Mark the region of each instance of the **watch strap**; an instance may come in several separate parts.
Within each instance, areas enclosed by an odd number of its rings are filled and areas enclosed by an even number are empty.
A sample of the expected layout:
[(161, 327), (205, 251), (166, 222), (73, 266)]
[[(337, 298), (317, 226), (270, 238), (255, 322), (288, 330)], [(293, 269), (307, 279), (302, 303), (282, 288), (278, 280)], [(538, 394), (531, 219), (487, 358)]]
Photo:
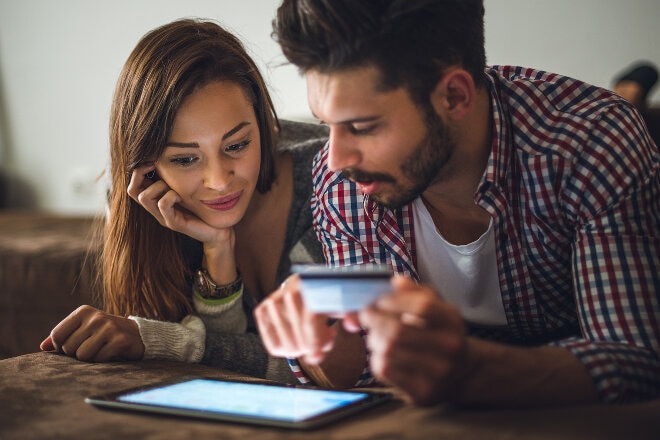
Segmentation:
[(206, 299), (224, 299), (230, 297), (241, 289), (243, 284), (242, 277), (239, 271), (237, 269), (237, 279), (230, 283), (225, 285), (218, 285), (215, 283), (206, 269), (202, 268), (197, 271), (195, 279), (195, 285), (200, 296)]

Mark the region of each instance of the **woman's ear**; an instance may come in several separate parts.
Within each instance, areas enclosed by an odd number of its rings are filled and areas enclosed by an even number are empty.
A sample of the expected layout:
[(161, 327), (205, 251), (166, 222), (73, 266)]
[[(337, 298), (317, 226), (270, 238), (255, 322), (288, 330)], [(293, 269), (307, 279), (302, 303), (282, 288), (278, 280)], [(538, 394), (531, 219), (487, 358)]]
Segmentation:
[(472, 109), (475, 103), (476, 95), (476, 87), (472, 76), (465, 70), (458, 68), (450, 68), (442, 76), (431, 93), (431, 102), (435, 110), (439, 114), (443, 114), (448, 118), (456, 121), (464, 118)]

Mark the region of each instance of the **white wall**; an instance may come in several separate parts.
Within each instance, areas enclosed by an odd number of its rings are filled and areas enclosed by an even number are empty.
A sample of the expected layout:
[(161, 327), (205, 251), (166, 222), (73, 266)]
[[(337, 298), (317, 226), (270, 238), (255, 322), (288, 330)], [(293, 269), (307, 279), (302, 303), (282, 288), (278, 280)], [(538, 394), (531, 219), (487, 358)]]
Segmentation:
[[(271, 19), (280, 0), (116, 0), (108, 2), (85, 0), (0, 0), (0, 166), (32, 190), (37, 208), (62, 213), (96, 213), (103, 208), (103, 184), (95, 184), (94, 179), (106, 166), (108, 155), (107, 128), (111, 96), (121, 66), (140, 37), (150, 29), (177, 18), (191, 16), (215, 18), (242, 37), (268, 81), (280, 116), (292, 119), (309, 119), (304, 83), (293, 67), (280, 65), (285, 61), (271, 36)], [(629, 63), (641, 58), (649, 60), (660, 67), (660, 0), (486, 0), (486, 44), (489, 63), (526, 65), (569, 75), (609, 88), (612, 77)], [(653, 102), (660, 104), (660, 85), (653, 94)]]

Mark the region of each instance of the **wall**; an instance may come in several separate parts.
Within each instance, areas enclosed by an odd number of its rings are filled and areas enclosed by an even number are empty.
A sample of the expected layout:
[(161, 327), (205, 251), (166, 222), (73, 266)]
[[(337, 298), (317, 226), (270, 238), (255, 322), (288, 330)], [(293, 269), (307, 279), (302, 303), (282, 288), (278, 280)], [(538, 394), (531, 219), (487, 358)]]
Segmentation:
[[(270, 37), (271, 21), (279, 0), (156, 0), (103, 2), (86, 0), (0, 0), (0, 165), (13, 179), (13, 205), (63, 213), (98, 213), (103, 207), (105, 180), (95, 181), (108, 161), (107, 125), (111, 98), (116, 79), (123, 63), (137, 41), (148, 30), (177, 18), (191, 16), (215, 18), (242, 37), (268, 81), (280, 116), (292, 119), (310, 118), (306, 103), (304, 82), (293, 67), (286, 65), (277, 45)], [(610, 87), (613, 76), (631, 62), (641, 58), (650, 60), (660, 67), (660, 31), (656, 23), (660, 15), (660, 2), (656, 0), (556, 0), (552, 2), (537, 0), (486, 0), (486, 44), (489, 63), (526, 65), (573, 76), (604, 87)], [(651, 99), (660, 105), (659, 86)]]

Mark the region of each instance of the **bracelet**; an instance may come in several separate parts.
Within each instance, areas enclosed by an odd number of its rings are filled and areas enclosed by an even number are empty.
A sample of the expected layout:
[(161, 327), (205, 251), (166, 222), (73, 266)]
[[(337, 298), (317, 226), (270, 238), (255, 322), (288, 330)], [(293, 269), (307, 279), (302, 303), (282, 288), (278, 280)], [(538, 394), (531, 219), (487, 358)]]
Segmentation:
[(212, 279), (206, 269), (202, 268), (197, 271), (195, 281), (195, 286), (200, 296), (206, 299), (221, 299), (229, 297), (241, 289), (243, 283), (241, 275), (237, 268), (237, 279), (228, 284), (218, 286)]

